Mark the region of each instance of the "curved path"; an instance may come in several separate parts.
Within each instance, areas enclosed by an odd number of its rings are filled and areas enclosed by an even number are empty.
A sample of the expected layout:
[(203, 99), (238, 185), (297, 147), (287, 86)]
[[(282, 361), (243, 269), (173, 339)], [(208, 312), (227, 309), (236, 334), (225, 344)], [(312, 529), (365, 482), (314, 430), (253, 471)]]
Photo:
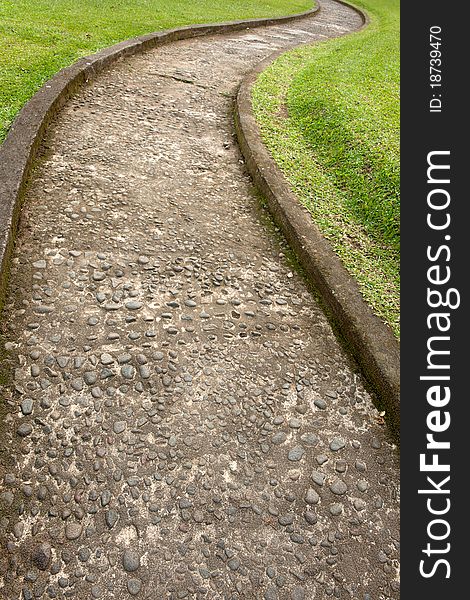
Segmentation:
[(8, 409), (1, 432), (0, 597), (10, 600), (38, 598), (115, 599), (137, 598), (282, 599), (346, 598), (357, 600), (398, 599), (398, 455), (355, 367), (342, 350), (318, 304), (288, 258), (285, 246), (259, 205), (234, 140), (231, 109), (239, 81), (254, 64), (278, 48), (343, 34), (360, 26), (360, 18), (348, 7), (325, 0), (320, 14), (297, 22), (227, 35), (181, 41), (119, 63), (68, 103), (51, 129), (25, 202), (4, 315), (4, 339), (15, 382), (3, 392)]

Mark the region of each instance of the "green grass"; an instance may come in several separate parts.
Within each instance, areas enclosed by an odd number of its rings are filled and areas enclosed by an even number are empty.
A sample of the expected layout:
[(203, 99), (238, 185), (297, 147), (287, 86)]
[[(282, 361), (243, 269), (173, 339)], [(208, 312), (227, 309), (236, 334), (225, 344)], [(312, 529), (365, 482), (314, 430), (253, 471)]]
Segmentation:
[(371, 19), (371, 24), (361, 32), (313, 46), (305, 46), (284, 54), (260, 76), (253, 90), (253, 103), (264, 141), (304, 205), (309, 209), (314, 220), (359, 284), (364, 297), (376, 314), (391, 326), (399, 338), (399, 72), (399, 0), (357, 0), (356, 4), (366, 9)]
[(20, 109), (42, 84), (62, 68), (69, 65), (79, 58), (123, 40), (156, 30), (189, 24), (282, 15), (304, 11), (312, 6), (312, 0), (226, 0), (220, 3), (209, 0), (0, 0), (0, 143), (4, 138), (9, 126)]

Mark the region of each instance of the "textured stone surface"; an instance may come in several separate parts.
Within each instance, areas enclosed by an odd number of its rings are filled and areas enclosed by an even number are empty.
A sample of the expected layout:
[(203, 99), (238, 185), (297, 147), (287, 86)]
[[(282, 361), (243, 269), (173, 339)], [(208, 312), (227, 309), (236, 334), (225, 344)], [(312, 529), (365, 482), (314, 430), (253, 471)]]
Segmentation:
[(398, 456), (356, 370), (339, 346), (326, 319), (287, 256), (286, 248), (258, 203), (234, 142), (230, 107), (240, 79), (258, 61), (277, 49), (346, 32), (360, 25), (359, 17), (347, 8), (326, 0), (319, 17), (225, 36), (182, 41), (121, 63), (68, 103), (52, 129), (27, 196), (3, 320), (12, 384), (2, 391), (7, 408), (1, 433), (0, 596), (10, 599), (29, 598), (259, 598), (398, 598)]

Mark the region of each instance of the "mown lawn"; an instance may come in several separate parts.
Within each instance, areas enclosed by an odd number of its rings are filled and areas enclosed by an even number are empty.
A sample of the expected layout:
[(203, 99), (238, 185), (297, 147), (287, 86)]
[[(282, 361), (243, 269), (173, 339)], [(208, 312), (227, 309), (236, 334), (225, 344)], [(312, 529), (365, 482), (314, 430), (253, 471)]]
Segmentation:
[(219, 3), (208, 0), (0, 0), (0, 143), (3, 139), (12, 121), (23, 105), (45, 81), (58, 71), (81, 57), (123, 40), (156, 30), (189, 24), (282, 15), (304, 11), (312, 6), (312, 0), (225, 0)]
[(399, 335), (399, 201), (399, 0), (356, 0), (356, 5), (365, 8), (371, 18), (371, 24), (361, 32), (313, 46), (305, 46), (283, 55), (259, 77), (253, 92), (253, 102), (264, 140), (304, 205), (309, 209), (315, 222), (330, 241), (346, 267), (358, 280), (362, 293), (375, 312)]

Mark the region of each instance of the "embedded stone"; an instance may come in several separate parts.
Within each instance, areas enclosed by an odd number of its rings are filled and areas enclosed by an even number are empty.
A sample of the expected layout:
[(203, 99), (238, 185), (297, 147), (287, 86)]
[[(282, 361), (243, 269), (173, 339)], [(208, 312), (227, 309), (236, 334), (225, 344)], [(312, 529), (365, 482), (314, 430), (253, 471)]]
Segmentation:
[(139, 594), (141, 590), (142, 586), (142, 581), (136, 578), (131, 578), (127, 583), (127, 588), (129, 593), (134, 596)]
[(105, 512), (105, 519), (107, 526), (111, 529), (112, 529), (118, 520), (119, 516), (117, 512), (115, 510), (111, 509)]
[(112, 356), (108, 353), (102, 353), (100, 357), (100, 360), (103, 365), (109, 365), (115, 362)]
[(82, 532), (82, 527), (79, 523), (71, 522), (73, 523), (68, 523), (65, 530), (65, 535), (68, 540), (74, 540), (79, 538)]
[(117, 434), (119, 434), (123, 432), (126, 428), (126, 422), (124, 421), (115, 421), (113, 425), (113, 431)]
[(23, 414), (24, 415), (28, 415), (32, 413), (33, 409), (33, 403), (32, 399), (28, 398), (25, 398), (21, 403), (20, 407)]
[(304, 455), (305, 451), (302, 446), (296, 446), (290, 450), (288, 454), (288, 460), (293, 461), (300, 461)]
[(334, 437), (329, 446), (332, 451), (337, 451), (341, 449), (345, 446), (345, 443), (343, 439), (338, 437)]
[(286, 441), (287, 437), (286, 433), (281, 431), (273, 435), (272, 439), (272, 443), (278, 445), (279, 445)]
[(31, 424), (29, 423), (22, 423), (17, 429), (17, 434), (21, 437), (25, 437), (29, 436), (32, 432), (33, 429)]
[(345, 494), (347, 490), (347, 485), (341, 480), (336, 478), (330, 486), (330, 489), (333, 493), (337, 495), (341, 495)]
[(131, 379), (133, 378), (135, 373), (135, 369), (132, 365), (126, 364), (121, 367), (121, 375), (126, 379)]
[(33, 549), (32, 554), (32, 561), (39, 570), (44, 571), (48, 568), (51, 558), (51, 548), (49, 544), (45, 543), (41, 543)]
[(122, 564), (125, 571), (129, 572), (133, 572), (139, 569), (140, 565), (140, 558), (139, 554), (135, 551), (131, 549), (126, 549), (123, 554), (122, 560)]
[(305, 498), (305, 502), (308, 504), (316, 504), (319, 502), (320, 498), (319, 494), (312, 488), (309, 488), (306, 493)]

